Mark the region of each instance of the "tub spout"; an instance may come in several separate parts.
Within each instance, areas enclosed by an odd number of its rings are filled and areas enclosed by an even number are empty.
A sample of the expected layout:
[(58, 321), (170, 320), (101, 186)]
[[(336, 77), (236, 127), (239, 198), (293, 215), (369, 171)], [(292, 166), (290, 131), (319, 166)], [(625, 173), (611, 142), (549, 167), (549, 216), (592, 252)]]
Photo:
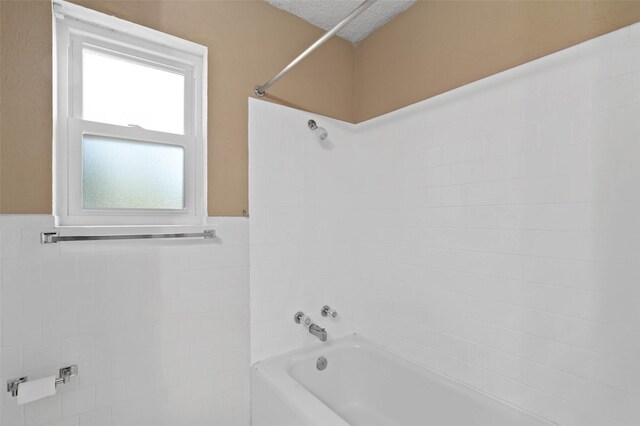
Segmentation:
[(311, 324), (308, 329), (310, 333), (317, 337), (320, 341), (325, 342), (327, 339), (327, 333), (325, 329), (320, 327), (319, 326), (315, 324)]

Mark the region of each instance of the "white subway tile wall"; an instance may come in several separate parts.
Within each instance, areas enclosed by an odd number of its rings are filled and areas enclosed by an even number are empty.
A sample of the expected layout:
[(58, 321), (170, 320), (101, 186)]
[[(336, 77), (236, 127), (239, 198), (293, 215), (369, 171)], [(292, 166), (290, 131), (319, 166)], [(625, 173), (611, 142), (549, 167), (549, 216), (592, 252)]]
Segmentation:
[[(354, 148), (353, 125), (313, 114), (261, 101), (249, 99), (250, 208), (251, 328), (251, 363), (307, 345), (321, 343), (293, 320), (296, 311), (302, 311), (327, 330), (329, 339), (353, 333), (353, 309), (347, 307), (350, 292), (355, 288), (355, 263), (352, 255), (355, 242), (353, 200), (355, 187), (350, 169)], [(308, 119), (315, 119), (318, 125), (327, 129), (329, 133), (327, 140), (321, 141), (308, 129)], [(323, 318), (319, 312), (326, 303), (340, 312), (336, 319)]]
[(55, 374), (60, 367), (78, 363), (79, 376), (60, 388), (56, 396), (21, 406), (4, 390), (0, 399), (0, 425), (5, 426), (160, 426), (249, 425), (249, 316), (248, 220), (232, 218), (209, 218), (209, 225), (217, 230), (218, 240), (170, 240), (107, 242), (74, 242), (46, 245), (39, 244), (39, 233), (53, 229), (53, 217), (44, 215), (2, 215), (0, 219), (1, 260), (0, 317), (2, 325), (0, 337), (0, 382), (25, 374), (34, 379)]
[(640, 40), (638, 24), (540, 60), (359, 126), (354, 170), (360, 171), (358, 210), (360, 291), (356, 325), (357, 332), (423, 365), (560, 424), (575, 426), (631, 426), (640, 424), (640, 278), (637, 263), (640, 256)]
[[(535, 414), (567, 426), (638, 426), (640, 417), (640, 274), (635, 266), (640, 252), (640, 23), (354, 127), (265, 102), (250, 100), (251, 310), (251, 362), (317, 342), (291, 320), (298, 308), (313, 316), (333, 337), (354, 331), (407, 358)], [(328, 129), (333, 149), (322, 146), (305, 127), (310, 117)], [(318, 308), (328, 302), (343, 314), (342, 325), (319, 317)]]

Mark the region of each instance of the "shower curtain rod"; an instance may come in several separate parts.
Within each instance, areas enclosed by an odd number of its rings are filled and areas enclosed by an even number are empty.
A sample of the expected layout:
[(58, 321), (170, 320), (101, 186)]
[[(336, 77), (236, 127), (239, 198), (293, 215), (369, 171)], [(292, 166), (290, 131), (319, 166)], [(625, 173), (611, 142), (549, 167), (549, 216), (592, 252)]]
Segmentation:
[(300, 62), (308, 56), (315, 50), (327, 41), (340, 30), (348, 24), (373, 4), (377, 0), (365, 0), (345, 18), (337, 24), (303, 52), (276, 75), (265, 83), (254, 88), (254, 93), (259, 97), (263, 97), (268, 89), (279, 80)]

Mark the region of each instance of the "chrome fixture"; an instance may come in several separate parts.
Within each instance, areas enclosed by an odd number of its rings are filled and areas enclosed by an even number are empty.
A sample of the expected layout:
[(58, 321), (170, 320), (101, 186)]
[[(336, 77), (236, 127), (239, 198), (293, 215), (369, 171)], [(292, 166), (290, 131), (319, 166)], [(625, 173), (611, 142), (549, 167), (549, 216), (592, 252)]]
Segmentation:
[[(59, 370), (58, 378), (55, 379), (55, 388), (62, 384), (66, 384), (73, 377), (77, 376), (78, 372), (78, 365), (72, 365), (67, 367), (61, 368)], [(12, 397), (18, 397), (19, 385), (28, 381), (28, 377), (24, 376), (16, 379), (12, 379), (7, 382), (7, 392), (10, 392)]]
[(324, 305), (322, 309), (321, 310), (321, 315), (324, 317), (331, 316), (332, 318), (336, 318), (338, 314), (337, 311), (331, 308), (327, 305)]
[(26, 376), (15, 379), (12, 379), (7, 382), (7, 392), (10, 392), (12, 397), (17, 397), (18, 395), (18, 390), (20, 383), (24, 383), (28, 381), (28, 377)]
[(73, 365), (59, 369), (59, 378), (56, 379), (55, 383), (56, 387), (61, 384), (65, 384), (73, 377), (77, 376), (78, 372), (78, 365)]
[(302, 324), (308, 328), (309, 333), (317, 337), (320, 341), (325, 342), (327, 339), (327, 333), (325, 329), (312, 322), (310, 317), (309, 317), (302, 312), (300, 311), (294, 315), (294, 321), (298, 324)]
[(299, 63), (303, 60), (319, 47), (327, 41), (334, 35), (373, 4), (377, 0), (365, 0), (346, 17), (304, 51), (276, 75), (262, 85), (256, 86), (254, 89), (254, 94), (259, 97), (265, 96), (267, 90), (278, 81)]
[(158, 234), (130, 234), (108, 235), (90, 235), (62, 236), (55, 232), (45, 232), (41, 233), (41, 244), (48, 244), (61, 242), (80, 241), (120, 240), (147, 239), (191, 238), (197, 238), (212, 239), (216, 237), (215, 230), (207, 230), (197, 233), (180, 233)]
[(303, 312), (299, 311), (294, 316), (294, 321), (299, 324), (303, 324), (303, 325), (307, 326), (311, 325), (311, 318), (304, 314)]
[(317, 337), (320, 341), (325, 342), (327, 341), (327, 333), (325, 329), (319, 326), (314, 323), (312, 323), (309, 327), (309, 333)]
[(319, 127), (314, 120), (309, 120), (308, 122), (308, 126), (311, 131), (321, 140), (325, 140), (327, 138), (328, 134), (327, 130), (322, 127)]
[(327, 357), (321, 356), (317, 359), (316, 364), (316, 366), (318, 370), (322, 371), (323, 370), (327, 367), (328, 362), (326, 358)]

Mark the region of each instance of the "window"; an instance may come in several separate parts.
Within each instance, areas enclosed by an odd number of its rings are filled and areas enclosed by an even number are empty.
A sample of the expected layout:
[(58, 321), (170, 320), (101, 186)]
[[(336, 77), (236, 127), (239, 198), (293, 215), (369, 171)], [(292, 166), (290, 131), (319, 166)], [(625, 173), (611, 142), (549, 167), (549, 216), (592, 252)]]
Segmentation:
[(54, 0), (54, 137), (54, 211), (57, 226), (164, 225), (203, 225), (206, 217), (206, 47), (62, 1)]

